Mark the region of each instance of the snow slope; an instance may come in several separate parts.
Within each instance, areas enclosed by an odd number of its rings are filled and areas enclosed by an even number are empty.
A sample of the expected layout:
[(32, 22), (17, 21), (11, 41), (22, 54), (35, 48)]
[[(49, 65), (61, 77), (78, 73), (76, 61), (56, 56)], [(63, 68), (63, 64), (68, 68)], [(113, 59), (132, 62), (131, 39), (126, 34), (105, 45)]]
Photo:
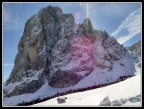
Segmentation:
[[(66, 91), (75, 89), (82, 88), (90, 86), (97, 85), (101, 83), (104, 83), (113, 82), (117, 80), (119, 76), (123, 76), (124, 74), (124, 73), (123, 69), (117, 67), (117, 66), (119, 63), (120, 62), (115, 62), (115, 66), (111, 72), (107, 72), (107, 70), (102, 69), (98, 69), (96, 66), (94, 70), (92, 73), (81, 80), (76, 85), (64, 88), (54, 88), (48, 85), (47, 79), (44, 85), (37, 91), (34, 93), (22, 94), (17, 96), (7, 97), (3, 98), (3, 105), (6, 106), (10, 106), (20, 104), (18, 103), (29, 102), (38, 99), (38, 98), (43, 99), (48, 97), (54, 95), (59, 92), (59, 93), (66, 92)], [(137, 94), (140, 94), (140, 84), (140, 80), (138, 80), (138, 78), (140, 79), (141, 78), (139, 77), (135, 76), (133, 80), (132, 78), (131, 78), (123, 82), (117, 83), (122, 85), (119, 86), (115, 85), (110, 86), (106, 86), (109, 87), (107, 93), (113, 95), (113, 91), (110, 90), (114, 90), (119, 92), (118, 93), (117, 92), (115, 97), (117, 97), (119, 95), (124, 97), (129, 96), (126, 94), (133, 95), (133, 92), (130, 93), (130, 91), (135, 91), (135, 93), (139, 91)], [(97, 99), (99, 99), (98, 101), (102, 99), (106, 96), (107, 96), (103, 88), (99, 88), (101, 89), (96, 89), (100, 94), (98, 93), (99, 96), (98, 97), (96, 96)], [(136, 65), (135, 66), (135, 74), (141, 74), (141, 68)], [(88, 98), (92, 97), (95, 95), (88, 94), (89, 95)], [(132, 70), (133, 69), (129, 69), (129, 71), (126, 71), (130, 73)], [(123, 90), (125, 90), (122, 95), (121, 94)], [(115, 87), (119, 87), (117, 89), (113, 88)], [(113, 78), (110, 77), (114, 76), (113, 77)], [(137, 78), (136, 81), (135, 78), (136, 78)], [(91, 93), (91, 92), (92, 91), (88, 92)], [(117, 94), (119, 93), (120, 91), (120, 94)], [(128, 88), (126, 87), (129, 86)], [(78, 97), (77, 94), (76, 96)], [(92, 103), (94, 102), (89, 102)], [(87, 102), (86, 104), (88, 105)], [(124, 60), (126, 60), (125, 58)], [(102, 93), (103, 91), (104, 93)], [(94, 94), (96, 95), (98, 94)], [(112, 99), (111, 97), (110, 99)], [(75, 102), (74, 104), (76, 104)], [(132, 82), (129, 82), (130, 81)], [(81, 105), (81, 102), (80, 103)]]
[[(50, 100), (48, 100), (44, 102), (33, 105), (31, 106), (98, 106), (103, 99), (107, 96), (108, 96), (110, 101), (119, 100), (122, 98), (124, 99), (128, 99), (129, 97), (133, 97), (139, 95), (141, 95), (141, 75), (139, 74), (126, 80), (112, 85), (101, 88), (91, 90), (83, 92), (75, 93), (66, 95), (59, 97), (54, 98)], [(141, 102), (140, 101), (136, 102), (132, 102), (128, 101), (126, 103), (121, 106), (141, 106)], [(57, 102), (57, 98), (62, 98), (66, 97), (67, 98), (65, 103), (61, 104), (58, 104)]]

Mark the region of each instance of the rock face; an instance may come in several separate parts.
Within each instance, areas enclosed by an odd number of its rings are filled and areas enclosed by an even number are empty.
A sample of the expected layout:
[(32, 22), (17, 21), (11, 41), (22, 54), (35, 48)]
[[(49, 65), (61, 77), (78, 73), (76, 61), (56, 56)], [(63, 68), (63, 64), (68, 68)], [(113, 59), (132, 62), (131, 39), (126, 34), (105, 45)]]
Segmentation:
[(129, 47), (127, 47), (128, 50), (134, 54), (139, 55), (141, 54), (141, 41), (138, 41), (138, 42), (134, 44)]
[[(125, 61), (122, 60), (124, 56), (128, 56), (129, 55), (126, 49), (121, 45), (113, 38), (108, 35), (104, 30), (104, 32), (96, 30), (95, 31), (89, 18), (85, 19), (83, 23), (79, 25), (79, 26), (76, 32), (74, 26), (75, 25), (74, 18), (72, 14), (63, 14), (62, 10), (58, 7), (47, 6), (48, 7), (41, 9), (38, 14), (34, 15), (26, 22), (23, 34), (18, 45), (18, 52), (14, 63), (14, 67), (10, 75), (10, 76), (6, 82), (4, 90), (6, 97), (28, 93), (33, 93), (40, 89), (44, 83), (47, 78), (48, 84), (53, 87), (58, 88), (62, 88), (72, 86), (78, 83), (82, 79), (91, 74), (95, 67), (97, 67), (108, 72), (112, 70), (114, 66), (113, 63), (121, 60), (121, 65), (127, 65)], [(12, 83), (13, 85), (13, 91), (8, 91), (8, 90)], [(130, 75), (126, 71), (124, 75)]]
[(138, 62), (138, 66), (141, 67), (141, 41), (138, 41), (138, 42), (134, 44), (129, 47), (126, 48), (130, 53), (133, 57), (133, 58), (136, 62), (137, 64)]
[[(64, 54), (62, 54), (67, 56), (60, 57), (61, 55), (57, 58), (57, 53), (56, 55), (54, 54), (59, 52), (61, 51), (56, 51), (56, 49), (55, 49), (52, 51), (55, 57), (53, 62), (52, 63), (52, 67), (50, 72), (48, 76), (49, 84), (54, 87), (65, 87), (73, 85), (77, 83), (80, 79), (84, 78), (84, 76), (89, 74), (93, 71), (92, 58), (91, 45), (91, 41), (86, 38), (83, 36), (75, 38), (74, 39), (70, 41), (70, 46), (68, 50), (68, 52), (66, 49), (67, 55), (64, 51)], [(82, 74), (80, 73), (83, 72)]]
[(78, 29), (77, 34), (79, 35), (83, 35), (87, 38), (91, 40), (92, 43), (94, 43), (96, 39), (96, 38), (92, 24), (89, 18), (86, 18), (83, 23), (83, 25), (82, 23)]
[[(62, 57), (68, 53), (69, 41), (68, 41), (73, 31), (74, 18), (73, 18), (72, 14), (63, 14), (61, 9), (58, 7), (53, 7), (49, 6), (40, 10), (39, 13), (33, 16), (26, 22), (24, 32), (22, 37), (18, 45), (18, 52), (15, 60), (14, 67), (9, 78), (6, 82), (6, 85), (11, 84), (9, 83), (22, 82), (23, 85), (23, 78), (30, 79), (35, 76), (37, 77), (37, 80), (33, 80), (20, 89), (24, 92), (18, 91), (18, 87), (16, 88), (18, 93), (14, 94), (12, 91), (12, 95), (13, 95), (17, 95), (23, 93), (29, 93), (34, 92), (40, 88), (44, 83), (43, 77), (44, 79), (46, 74), (50, 72), (45, 70), (44, 71), (45, 67), (50, 67), (52, 66), (54, 61), (57, 61)], [(31, 86), (31, 90), (26, 90), (25, 87), (29, 87), (36, 82), (35, 86), (38, 88), (32, 87)], [(57, 48), (57, 51), (53, 50)], [(49, 61), (49, 63), (45, 61), (45, 60)], [(54, 65), (52, 69), (53, 71), (54, 69)], [(42, 71), (41, 72), (41, 73), (38, 72)], [(38, 82), (39, 84), (36, 83)]]

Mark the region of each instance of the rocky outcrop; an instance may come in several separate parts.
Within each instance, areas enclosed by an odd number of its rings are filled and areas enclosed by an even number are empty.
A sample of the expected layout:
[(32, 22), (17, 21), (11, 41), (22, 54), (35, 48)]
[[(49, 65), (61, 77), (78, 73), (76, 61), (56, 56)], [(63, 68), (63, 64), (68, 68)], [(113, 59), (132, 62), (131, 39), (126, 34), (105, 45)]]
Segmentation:
[(126, 48), (128, 49), (128, 50), (134, 54), (136, 54), (140, 55), (141, 53), (141, 41), (138, 41), (138, 42)]
[(7, 97), (15, 96), (16, 95), (20, 95), (26, 93), (33, 93), (39, 89), (43, 84), (43, 81), (39, 80), (31, 80), (33, 81), (26, 83), (28, 82), (23, 82), (23, 83), (15, 87), (13, 91), (9, 94), (7, 94)]
[(125, 48), (130, 52), (130, 53), (138, 66), (141, 67), (141, 40), (136, 43), (128, 47)]
[[(37, 13), (39, 14), (34, 15), (26, 22), (23, 34), (18, 45), (18, 52), (14, 63), (14, 67), (9, 78), (8, 79), (4, 87), (5, 96), (8, 97), (28, 93), (33, 93), (40, 89), (47, 79), (49, 85), (55, 88), (62, 88), (72, 86), (79, 82), (87, 76), (91, 74), (95, 67), (96, 67), (107, 72), (109, 72), (113, 69), (114, 65), (113, 63), (117, 61), (121, 61), (120, 66), (127, 65), (122, 59), (125, 55), (129, 55), (126, 49), (104, 31), (94, 30), (90, 19), (85, 19), (83, 23), (79, 25), (76, 32), (74, 18), (72, 14), (63, 14), (62, 10), (58, 7), (49, 6), (42, 9)], [(12, 84), (13, 87), (11, 91), (8, 90)]]
[[(67, 87), (75, 84), (87, 75), (91, 73), (93, 71), (92, 58), (91, 41), (86, 38), (83, 36), (75, 38), (74, 39), (70, 41), (70, 46), (68, 50), (66, 49), (63, 55), (60, 55), (60, 53), (58, 58), (57, 55), (59, 55), (55, 53), (59, 53), (58, 49), (54, 49), (52, 52), (54, 55), (51, 57), (56, 56), (52, 62), (51, 71), (50, 71), (48, 76), (49, 84), (54, 87)], [(68, 54), (65, 53), (67, 52)], [(82, 74), (80, 73), (83, 72)], [(59, 45), (58, 47), (60, 47)], [(63, 50), (63, 47), (62, 48)], [(64, 57), (61, 57), (62, 56)]]
[(96, 39), (95, 33), (91, 22), (89, 18), (86, 18), (83, 23), (83, 24), (80, 25), (77, 32), (77, 35), (81, 35), (79, 36), (83, 35), (87, 38), (91, 40), (92, 43), (94, 43)]
[[(46, 60), (48, 59), (49, 62), (53, 61), (53, 58), (57, 59), (58, 59), (58, 55), (59, 55), (60, 58), (64, 54), (65, 54), (65, 56), (69, 46), (68, 45), (69, 41), (68, 41), (73, 31), (74, 18), (73, 18), (72, 14), (63, 14), (62, 10), (58, 7), (54, 7), (50, 6), (40, 10), (38, 14), (34, 15), (26, 22), (23, 34), (18, 45), (18, 52), (14, 63), (14, 67), (9, 78), (6, 82), (6, 86), (10, 84), (10, 83), (21, 82), (21, 84), (15, 88), (15, 90), (8, 95), (11, 96), (25, 93), (29, 93), (34, 92), (40, 88), (44, 83), (43, 77), (44, 78), (45, 78), (47, 74), (45, 74), (50, 72), (48, 70), (46, 73), (46, 66), (51, 68), (51, 63), (50, 62), (48, 66)], [(38, 81), (34, 80), (29, 83), (25, 84), (25, 81), (23, 81), (23, 78), (33, 78), (34, 75), (39, 75), (37, 80)], [(59, 47), (59, 54), (57, 54), (56, 53), (57, 58), (53, 57), (56, 56), (52, 54), (52, 51), (55, 52), (54, 50), (58, 45)], [(66, 42), (63, 44), (64, 40)], [(48, 57), (52, 57), (52, 58), (48, 58)], [(31, 87), (32, 83), (33, 87)], [(30, 86), (31, 88), (29, 89)]]

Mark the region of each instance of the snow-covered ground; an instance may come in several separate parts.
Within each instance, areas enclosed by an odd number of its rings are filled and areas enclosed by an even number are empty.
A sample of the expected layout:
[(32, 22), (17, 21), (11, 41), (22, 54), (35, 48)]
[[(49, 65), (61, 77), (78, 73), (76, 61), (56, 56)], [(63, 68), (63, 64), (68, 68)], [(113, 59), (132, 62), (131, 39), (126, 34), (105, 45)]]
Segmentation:
[[(140, 82), (141, 75), (141, 68), (136, 65), (135, 66), (135, 74), (138, 76), (135, 76), (124, 81), (119, 83), (102, 88), (97, 89), (84, 92), (67, 95), (68, 98), (66, 103), (61, 105), (98, 105), (100, 101), (104, 99), (104, 97), (109, 96), (109, 99), (112, 100), (122, 98), (126, 98), (135, 96), (139, 94), (140, 94), (141, 88), (141, 80)], [(6, 106), (10, 106), (20, 104), (18, 103), (29, 102), (38, 99), (43, 99), (55, 94), (59, 92), (60, 93), (75, 89), (82, 88), (99, 84), (100, 83), (105, 83), (108, 81), (105, 81), (107, 76), (113, 76), (113, 78), (110, 78), (110, 82), (116, 81), (118, 78), (116, 77), (122, 76), (123, 69), (117, 69), (117, 63), (115, 63), (115, 65), (114, 69), (110, 72), (104, 73), (104, 70), (97, 69), (96, 66), (92, 73), (83, 79), (78, 83), (76, 85), (64, 88), (54, 88), (50, 86), (49, 86), (47, 81), (45, 81), (45, 83), (39, 90), (34, 93), (23, 94), (21, 95), (9, 97), (5, 97), (3, 100), (3, 105)], [(57, 104), (58, 106), (56, 99), (58, 98), (55, 98), (48, 101), (46, 102), (49, 102), (45, 104), (45, 102), (44, 102), (41, 104), (48, 105), (53, 105)], [(122, 75), (117, 75), (117, 74), (121, 74)], [(131, 71), (130, 69), (129, 73)], [(12, 87), (7, 87), (10, 88)]]
[[(141, 75), (139, 74), (135, 76), (127, 79), (127, 80), (111, 85), (101, 88), (91, 90), (83, 92), (75, 93), (62, 96), (51, 99), (44, 102), (33, 105), (31, 106), (99, 106), (100, 102), (103, 101), (104, 98), (108, 96), (110, 101), (119, 100), (122, 98), (125, 99), (129, 99), (131, 97), (136, 97), (138, 95), (142, 95), (141, 92)], [(125, 101), (127, 102), (121, 105), (124, 106), (140, 106), (142, 105), (141, 101), (132, 102), (128, 100), (129, 101)], [(65, 97), (67, 98), (65, 103), (59, 104), (58, 105), (57, 98), (63, 98)]]

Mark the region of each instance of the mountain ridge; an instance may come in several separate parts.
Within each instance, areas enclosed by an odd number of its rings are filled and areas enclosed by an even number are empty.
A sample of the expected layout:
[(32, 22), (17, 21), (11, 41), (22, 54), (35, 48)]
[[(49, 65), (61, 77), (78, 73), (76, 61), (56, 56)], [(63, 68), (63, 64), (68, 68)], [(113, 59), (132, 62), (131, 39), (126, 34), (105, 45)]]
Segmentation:
[[(5, 100), (10, 100), (14, 97), (23, 95), (25, 94), (38, 93), (39, 90), (42, 90), (45, 85), (47, 79), (48, 92), (44, 91), (47, 96), (51, 96), (56, 93), (70, 90), (72, 87), (73, 89), (84, 88), (90, 86), (109, 83), (116, 81), (122, 76), (134, 76), (134, 70), (135, 70), (133, 58), (125, 48), (117, 42), (117, 40), (108, 35), (108, 33), (104, 31), (94, 30), (91, 22), (89, 18), (86, 18), (82, 24), (80, 24), (78, 28), (75, 28), (75, 23), (74, 18), (72, 14), (63, 14), (62, 10), (58, 7), (47, 6), (49, 7), (41, 9), (38, 13), (34, 15), (26, 22), (23, 34), (18, 45), (18, 52), (14, 63), (14, 67), (9, 77), (4, 86), (4, 90), (5, 104), (7, 104)], [(37, 95), (37, 97), (43, 96), (42, 93)], [(28, 98), (22, 98), (24, 99), (18, 102), (22, 102)], [(54, 92), (51, 92), (50, 89), (55, 90)], [(33, 98), (31, 99), (37, 99)]]

